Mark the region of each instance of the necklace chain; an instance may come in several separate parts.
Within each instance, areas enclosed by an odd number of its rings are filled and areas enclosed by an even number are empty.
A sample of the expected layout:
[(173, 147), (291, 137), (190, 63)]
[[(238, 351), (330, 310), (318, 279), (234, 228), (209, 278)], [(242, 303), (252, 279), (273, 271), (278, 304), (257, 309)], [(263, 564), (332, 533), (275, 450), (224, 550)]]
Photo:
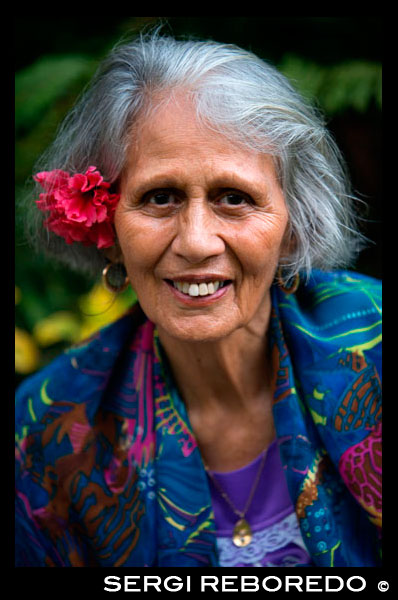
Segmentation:
[(223, 489), (221, 485), (218, 481), (209, 470), (206, 464), (204, 466), (206, 471), (220, 492), (221, 495), (236, 515), (243, 519), (244, 519), (253, 499), (253, 497), (258, 485), (265, 461), (267, 455), (267, 451), (264, 451), (262, 459), (249, 495), (244, 508), (243, 511), (238, 510), (233, 504), (229, 497)]

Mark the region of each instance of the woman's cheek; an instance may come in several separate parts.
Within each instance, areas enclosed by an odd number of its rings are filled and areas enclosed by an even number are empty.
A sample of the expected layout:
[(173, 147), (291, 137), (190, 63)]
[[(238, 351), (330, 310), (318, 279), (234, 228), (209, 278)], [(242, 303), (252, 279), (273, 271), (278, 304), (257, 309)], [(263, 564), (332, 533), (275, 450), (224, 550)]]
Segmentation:
[(119, 241), (126, 263), (135, 264), (146, 264), (151, 261), (153, 255), (156, 251), (156, 246), (159, 241), (159, 235), (156, 231), (153, 226), (149, 226), (145, 220), (140, 219), (138, 215), (133, 213), (127, 216), (124, 214), (115, 219), (115, 226)]

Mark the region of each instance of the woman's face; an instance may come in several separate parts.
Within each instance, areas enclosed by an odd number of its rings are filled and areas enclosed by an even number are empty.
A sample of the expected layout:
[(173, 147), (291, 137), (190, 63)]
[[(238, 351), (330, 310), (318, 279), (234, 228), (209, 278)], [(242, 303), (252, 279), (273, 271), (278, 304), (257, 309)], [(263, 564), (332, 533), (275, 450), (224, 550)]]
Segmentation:
[(138, 135), (130, 148), (126, 173), (121, 188), (121, 198), (115, 214), (115, 226), (126, 270), (144, 312), (162, 333), (184, 341), (207, 341), (220, 339), (242, 327), (254, 328), (255, 332), (267, 326), (270, 304), (269, 292), (283, 247), (288, 220), (288, 213), (271, 157), (246, 150), (217, 133), (197, 124), (192, 106), (186, 100), (181, 99), (157, 110), (141, 127)]

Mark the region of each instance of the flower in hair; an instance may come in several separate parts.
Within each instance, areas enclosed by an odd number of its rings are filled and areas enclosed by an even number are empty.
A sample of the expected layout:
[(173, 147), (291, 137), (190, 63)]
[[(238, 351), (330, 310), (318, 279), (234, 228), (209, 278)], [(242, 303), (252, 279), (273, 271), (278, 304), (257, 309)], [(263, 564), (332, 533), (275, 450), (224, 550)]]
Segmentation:
[(95, 245), (99, 248), (111, 247), (114, 243), (115, 235), (113, 224), (114, 214), (120, 195), (109, 192), (110, 184), (104, 181), (103, 177), (96, 167), (90, 166), (85, 173), (78, 173), (72, 176), (68, 173), (58, 169), (40, 172), (34, 176), (34, 180), (38, 182), (45, 191), (36, 202), (39, 209), (44, 212), (48, 212), (49, 216), (44, 222), (45, 227), (56, 234), (64, 238), (67, 243), (80, 242), (84, 245)]

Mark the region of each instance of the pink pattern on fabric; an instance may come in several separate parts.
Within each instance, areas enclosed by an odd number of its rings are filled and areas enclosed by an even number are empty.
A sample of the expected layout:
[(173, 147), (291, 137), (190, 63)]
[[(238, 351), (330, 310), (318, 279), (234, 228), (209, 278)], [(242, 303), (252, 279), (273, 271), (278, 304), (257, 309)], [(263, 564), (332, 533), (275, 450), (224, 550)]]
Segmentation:
[(354, 496), (370, 515), (372, 520), (376, 525), (381, 526), (382, 504), (382, 464), (381, 460), (382, 450), (382, 424), (380, 421), (365, 439), (349, 448), (342, 454), (339, 464), (340, 473), (344, 481)]
[(120, 480), (120, 474), (122, 463), (120, 459), (115, 456), (113, 456), (110, 462), (109, 467), (104, 469), (104, 478), (107, 485), (112, 492), (118, 494), (123, 492), (127, 483), (125, 479)]
[(31, 519), (34, 517), (34, 510), (33, 512), (28, 498), (27, 495), (19, 491), (16, 491), (16, 496), (20, 498), (20, 499), (24, 505), (26, 512)]
[[(180, 449), (184, 457), (189, 457), (197, 446), (197, 442), (190, 428), (181, 416), (163, 379), (156, 382), (154, 388), (155, 395), (154, 395), (156, 410), (156, 430), (166, 427), (168, 435), (177, 435)], [(154, 356), (154, 364), (161, 364), (160, 350), (157, 345), (159, 341), (157, 332), (154, 332), (153, 340), (155, 353)]]
[(87, 424), (83, 424), (76, 422), (74, 422), (71, 427), (69, 434), (69, 438), (71, 442), (73, 449), (74, 454), (81, 452), (87, 434), (91, 431), (91, 427)]
[(134, 418), (127, 421), (127, 435), (131, 437), (132, 443), (128, 451), (128, 456), (134, 460), (141, 468), (146, 467), (155, 457), (156, 435), (153, 426), (153, 400), (152, 377), (153, 345), (153, 335), (154, 325), (148, 320), (140, 329), (136, 341), (135, 348), (140, 350), (137, 354), (137, 358), (134, 362), (132, 387), (138, 391), (138, 411), (139, 419), (138, 423)]

